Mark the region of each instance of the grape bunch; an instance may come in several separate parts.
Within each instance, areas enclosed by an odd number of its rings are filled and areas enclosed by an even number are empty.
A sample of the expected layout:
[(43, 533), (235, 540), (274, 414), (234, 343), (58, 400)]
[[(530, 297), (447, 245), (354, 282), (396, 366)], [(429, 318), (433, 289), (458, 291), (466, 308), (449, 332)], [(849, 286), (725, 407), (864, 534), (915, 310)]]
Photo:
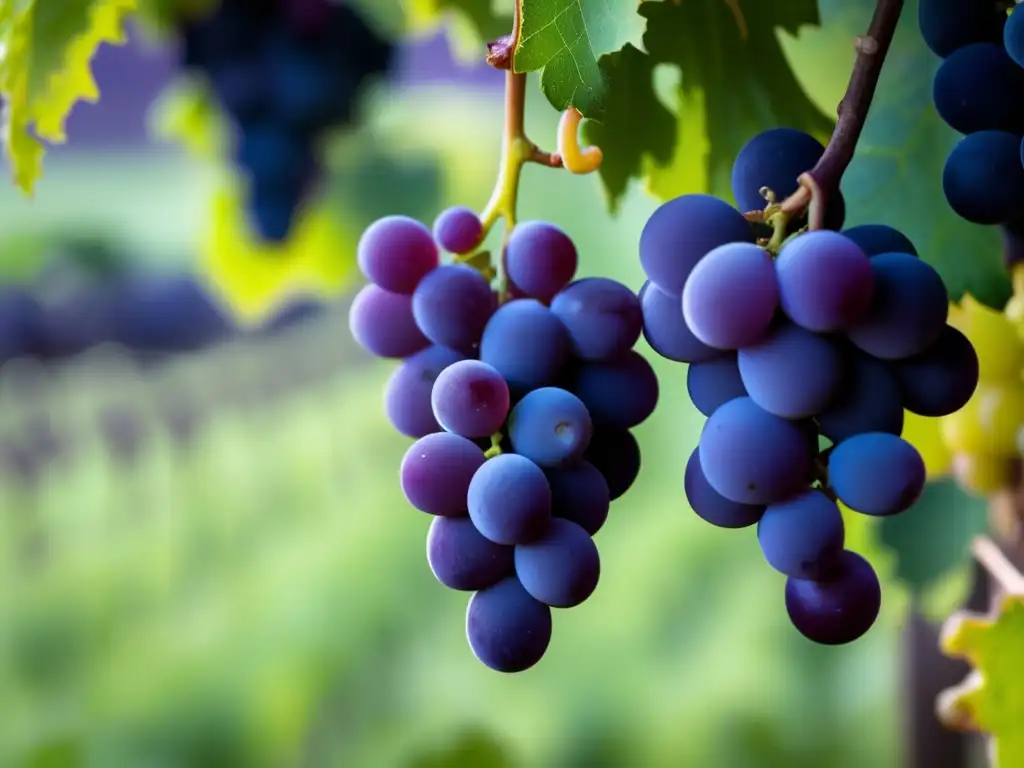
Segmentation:
[[(503, 302), (493, 288), (489, 267), (474, 268), (486, 254), (474, 253), (484, 236), (481, 220), (470, 209), (455, 207), (442, 212), (432, 230), (408, 217), (389, 216), (375, 222), (361, 236), (357, 263), (370, 282), (356, 296), (350, 312), (350, 328), (356, 340), (374, 356), (403, 359), (386, 384), (383, 407), (397, 431), (416, 440), (402, 459), (399, 482), (410, 505), (433, 517), (427, 538), (427, 562), (439, 582), (454, 590), (471, 592), (465, 628), (472, 652), (487, 666), (501, 672), (525, 671), (540, 660), (552, 638), (552, 608), (569, 608), (583, 603), (597, 587), (601, 565), (593, 537), (606, 522), (611, 502), (626, 492), (640, 472), (640, 451), (631, 431), (654, 411), (660, 390), (653, 368), (633, 348), (642, 331), (641, 306), (634, 292), (616, 281), (594, 277), (574, 280), (578, 257), (574, 243), (562, 230), (544, 221), (523, 222), (510, 231), (505, 256), (510, 299)], [(441, 250), (454, 256), (442, 264)]]
[(383, 74), (391, 63), (392, 47), (369, 27), (351, 5), (322, 0), (220, 0), (211, 16), (183, 23), (183, 67), (203, 72), (235, 129), (234, 162), (248, 177), (247, 209), (255, 230), (267, 241), (285, 240), (301, 205), (316, 180), (319, 145), (328, 130), (349, 125), (356, 119), (359, 94), (366, 79)]
[[(692, 508), (703, 520), (725, 529), (757, 525), (758, 540), (768, 565), (786, 576), (785, 603), (793, 625), (810, 640), (829, 645), (854, 641), (871, 627), (880, 608), (881, 594), (877, 575), (862, 557), (844, 548), (844, 521), (837, 501), (862, 514), (887, 517), (908, 509), (922, 493), (927, 474), (917, 449), (901, 438), (905, 410), (933, 418), (956, 412), (971, 398), (979, 376), (974, 348), (961, 332), (947, 324), (948, 296), (942, 280), (903, 234), (885, 225), (858, 226), (841, 233), (825, 229), (793, 234), (773, 254), (738, 209), (710, 195), (690, 194), (668, 201), (653, 213), (643, 229), (639, 246), (641, 263), (648, 279), (640, 294), (645, 336), (656, 353), (686, 364), (689, 398), (708, 419), (684, 472), (685, 492)], [(734, 198), (748, 201), (759, 182), (785, 163), (785, 153), (763, 153), (764, 137), (755, 137), (740, 154), (733, 174)], [(806, 167), (790, 168), (790, 189)]]
[(964, 135), (948, 155), (941, 183), (948, 203), (957, 215), (972, 223), (983, 225), (1004, 225), (1024, 218), (1024, 10), (1018, 4), (1008, 17), (1005, 8), (990, 0), (922, 0), (919, 9), (919, 26), (927, 46), (943, 60), (933, 80), (933, 100), (937, 113), (951, 128)]

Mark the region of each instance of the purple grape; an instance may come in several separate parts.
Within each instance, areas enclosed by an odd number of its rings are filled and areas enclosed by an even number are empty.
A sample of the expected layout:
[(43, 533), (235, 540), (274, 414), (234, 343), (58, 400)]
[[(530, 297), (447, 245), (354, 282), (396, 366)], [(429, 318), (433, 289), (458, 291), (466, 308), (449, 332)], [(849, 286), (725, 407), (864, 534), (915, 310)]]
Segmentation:
[(717, 527), (735, 529), (747, 527), (759, 521), (765, 509), (764, 505), (750, 505), (730, 501), (713, 489), (707, 481), (700, 466), (699, 449), (694, 449), (687, 463), (684, 475), (684, 488), (687, 499), (694, 512), (705, 521)]
[(833, 402), (816, 417), (821, 433), (835, 444), (863, 432), (887, 432), (898, 435), (902, 432), (904, 421), (904, 409), (900, 388), (890, 366), (855, 349), (847, 354), (846, 371), (841, 388)]
[(566, 519), (554, 518), (543, 536), (532, 543), (514, 547), (514, 557), (516, 573), (525, 590), (537, 600), (552, 607), (565, 608), (575, 607), (591, 596), (598, 584), (600, 573), (600, 561), (597, 548), (590, 536), (582, 527)]
[(844, 523), (839, 507), (820, 490), (810, 489), (783, 501), (768, 505), (758, 525), (757, 534), (764, 558), (772, 568), (792, 578), (821, 578), (835, 562), (843, 550), (845, 535)]
[(907, 510), (918, 500), (927, 481), (925, 464), (915, 447), (898, 436), (886, 433), (863, 433), (837, 444), (829, 456), (829, 481), (838, 498), (851, 509), (871, 516), (890, 516)]
[(427, 539), (427, 560), (432, 572), (440, 583), (453, 590), (470, 591), (485, 589), (514, 574), (514, 561), (513, 548), (493, 543), (481, 535), (468, 517), (435, 517), (430, 526)]
[(569, 236), (553, 224), (541, 221), (529, 221), (517, 225), (512, 231), (507, 245), (506, 258), (508, 277), (524, 295), (547, 304), (574, 277), (578, 264), (577, 249)]
[(505, 453), (487, 460), (474, 474), (468, 489), (469, 514), (480, 533), (495, 543), (509, 545), (527, 543), (543, 535), (551, 519), (551, 492), (544, 473), (535, 463), (520, 455)]
[(357, 260), (360, 269), (367, 279), (391, 293), (412, 294), (422, 279), (439, 265), (438, 251), (430, 232), (424, 224), (409, 217), (395, 215), (378, 219), (363, 232), (357, 247)]
[(384, 390), (384, 407), (386, 416), (397, 431), (408, 437), (417, 438), (442, 430), (432, 410), (431, 395), (434, 383), (441, 372), (451, 365), (465, 358), (460, 352), (434, 345), (406, 359), (389, 377)]
[(432, 390), (431, 400), (433, 413), (439, 424), (447, 431), (469, 438), (481, 438), (491, 436), (500, 430), (509, 413), (510, 401), (509, 389), (501, 374), (492, 367), (477, 360), (464, 360), (455, 363), (441, 372)]
[(584, 363), (577, 371), (571, 388), (587, 408), (594, 423), (627, 429), (637, 426), (648, 418), (655, 410), (659, 397), (659, 386), (656, 373), (643, 356), (631, 350), (623, 357), (613, 362), (601, 363)]
[(721, 351), (708, 346), (699, 340), (688, 327), (683, 316), (681, 300), (662, 291), (648, 281), (641, 289), (639, 297), (643, 319), (643, 336), (656, 353), (667, 359), (679, 362), (699, 363), (711, 360), (721, 355)]
[(633, 348), (640, 336), (643, 326), (643, 317), (638, 297), (620, 282), (604, 278), (585, 278), (569, 284), (556, 295), (551, 303), (551, 312), (562, 321), (569, 333), (575, 357), (591, 361), (608, 361), (620, 357)]
[(1003, 41), (1006, 51), (1019, 67), (1024, 68), (1024, 13), (1018, 5), (1011, 11), (1004, 28)]
[(412, 297), (412, 313), (423, 334), (434, 343), (468, 353), (474, 351), (489, 320), (494, 313), (497, 305), (496, 297), (490, 286), (480, 273), (465, 265), (451, 265), (440, 267), (432, 271), (420, 282)]
[(610, 500), (614, 501), (626, 493), (638, 477), (641, 467), (641, 452), (635, 437), (628, 429), (611, 427), (606, 425), (596, 425), (590, 443), (583, 456), (584, 460), (595, 466), (605, 479), (609, 489)]
[(1017, 135), (1024, 134), (1024, 70), (1015, 63), (1000, 42), (976, 43), (960, 48), (944, 60), (934, 76), (932, 93), (934, 106), (941, 119), (958, 133), (970, 134), (985, 130), (1005, 131)]
[(884, 224), (869, 224), (858, 226), (843, 230), (841, 234), (858, 245), (866, 256), (870, 258), (883, 253), (896, 252), (919, 256), (918, 251), (908, 237), (894, 228)]
[(433, 236), (442, 249), (454, 254), (467, 254), (479, 245), (483, 237), (483, 228), (482, 223), (476, 213), (467, 207), (453, 206), (442, 211), (434, 222), (433, 231)]
[(942, 176), (942, 188), (948, 204), (958, 216), (974, 224), (987, 225), (1003, 224), (1016, 218), (1024, 207), (1024, 166), (1021, 162), (1022, 144), (1020, 135), (1004, 132), (987, 130), (970, 134), (959, 140), (947, 157)]
[(729, 500), (747, 504), (771, 504), (792, 496), (809, 483), (813, 456), (806, 434), (798, 424), (764, 411), (749, 398), (736, 398), (719, 407), (706, 423), (700, 438), (699, 451), (702, 472), (712, 487)]
[(694, 268), (686, 284), (682, 297), (683, 315), (687, 325), (698, 339), (709, 346), (726, 350), (740, 349), (757, 341), (768, 329), (778, 308), (779, 290), (773, 262), (769, 253), (761, 247), (747, 243), (731, 243), (712, 250)]
[(366, 350), (377, 357), (390, 358), (403, 358), (408, 357), (428, 347), (430, 342), (419, 329), (413, 317), (412, 304), (410, 296), (388, 292), (374, 284), (367, 284), (354, 298), (349, 311), (349, 326), (354, 339)]
[(588, 445), (593, 430), (590, 415), (586, 407), (580, 399), (568, 391), (553, 387), (544, 387), (532, 391), (525, 395), (513, 409), (508, 422), (508, 436), (515, 452), (527, 458), (542, 467), (552, 467), (571, 462), (580, 458)]
[(724, 201), (707, 194), (689, 194), (678, 197), (663, 204), (648, 219), (641, 234), (639, 248), (641, 265), (650, 282), (663, 292), (681, 298), (685, 284), (696, 264), (714, 249), (725, 244), (739, 242), (752, 244), (755, 240), (753, 230), (742, 214)]
[(874, 287), (874, 276), (869, 259), (856, 243), (838, 233), (826, 230), (808, 232), (789, 241), (782, 249), (775, 261), (781, 307), (793, 322), (811, 331), (824, 333), (845, 329), (862, 317), (870, 308)]
[(854, 641), (866, 633), (876, 621), (881, 605), (881, 587), (875, 571), (865, 559), (856, 553), (847, 550), (842, 552), (832, 572), (823, 580), (815, 581), (787, 578), (785, 590), (785, 600), (787, 612), (794, 627), (809, 640), (824, 645), (840, 645)]
[(599, 470), (589, 462), (582, 460), (571, 464), (546, 470), (545, 472), (552, 494), (552, 516), (573, 521), (593, 537), (602, 527), (607, 519), (610, 507), (610, 494), (607, 482)]
[(401, 486), (406, 498), (413, 507), (429, 514), (443, 516), (461, 516), (467, 513), (469, 491), (472, 479), (485, 462), (484, 452), (468, 439), (450, 433), (440, 432), (422, 437), (408, 449), (401, 462), (400, 473)]
[(538, 663), (548, 648), (552, 632), (552, 620), (550, 608), (531, 597), (515, 577), (509, 577), (486, 589), (476, 592), (469, 601), (466, 620), (467, 640), (475, 656), (490, 669), (505, 673), (522, 672)]
[(514, 395), (522, 394), (536, 388), (556, 384), (570, 353), (570, 341), (566, 329), (547, 307), (533, 299), (517, 299), (502, 305), (486, 325), (480, 345), (480, 359), (497, 369), (505, 379)]
[(895, 362), (892, 370), (901, 388), (904, 409), (928, 417), (942, 417), (960, 410), (973, 395), (979, 381), (979, 364), (977, 355), (971, 343), (959, 330), (947, 325), (940, 336), (932, 345), (916, 356)]
[(692, 403), (705, 416), (709, 416), (723, 404), (737, 397), (743, 397), (748, 395), (740, 374), (736, 353), (727, 353), (723, 356), (713, 360), (689, 364), (687, 374), (687, 390)]

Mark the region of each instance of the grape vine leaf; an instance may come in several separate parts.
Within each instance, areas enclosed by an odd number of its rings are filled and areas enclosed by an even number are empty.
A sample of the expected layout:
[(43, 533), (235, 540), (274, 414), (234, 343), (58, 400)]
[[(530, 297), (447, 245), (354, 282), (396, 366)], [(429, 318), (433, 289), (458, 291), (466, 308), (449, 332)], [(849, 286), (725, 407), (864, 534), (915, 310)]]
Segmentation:
[(548, 100), (559, 112), (573, 105), (588, 119), (601, 121), (606, 111), (607, 84), (598, 60), (599, 56), (619, 50), (627, 43), (638, 42), (642, 24), (632, 3), (613, 0), (521, 0), (521, 26), (519, 43), (512, 58), (517, 72), (540, 71), (540, 87)]
[(137, 8), (137, 0), (4, 0), (0, 5), (0, 92), (4, 99), (4, 140), (16, 183), (26, 194), (31, 194), (42, 171), (44, 148), (42, 141), (59, 144), (66, 141), (65, 120), (78, 101), (95, 102), (100, 96), (91, 71), (91, 58), (101, 43), (122, 44), (125, 40), (123, 25), (125, 16)]
[(986, 732), (991, 736), (990, 747), (991, 762), (994, 768), (1015, 768), (1024, 764), (1024, 684), (1024, 658), (1019, 651), (1024, 644), (1024, 595), (1010, 595), (1003, 598), (995, 618), (961, 611), (950, 618), (943, 629), (941, 644), (943, 652), (952, 657), (966, 659), (974, 669), (960, 685), (942, 692), (938, 702), (938, 712), (941, 720), (949, 727), (961, 730)]
[[(1010, 296), (1010, 285), (1001, 261), (999, 228), (975, 226), (957, 217), (948, 206), (942, 191), (941, 179), (945, 159), (959, 136), (941, 121), (932, 104), (932, 78), (941, 61), (927, 49), (917, 28), (918, 0), (907, 0), (854, 158), (845, 175), (842, 186), (848, 209), (847, 226), (875, 222), (898, 226), (913, 241), (924, 258), (940, 271), (954, 300), (968, 292), (987, 305), (1001, 310)], [(822, 28), (812, 34), (832, 36), (835, 46), (844, 45), (867, 29), (876, 0), (820, 0)], [(799, 42), (792, 48), (799, 57)]]

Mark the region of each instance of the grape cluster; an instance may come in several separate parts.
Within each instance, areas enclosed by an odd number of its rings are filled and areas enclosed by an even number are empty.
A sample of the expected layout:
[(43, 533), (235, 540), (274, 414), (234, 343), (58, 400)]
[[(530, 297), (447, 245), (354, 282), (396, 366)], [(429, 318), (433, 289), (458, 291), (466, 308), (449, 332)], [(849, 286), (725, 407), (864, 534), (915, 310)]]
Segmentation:
[[(536, 664), (547, 650), (552, 631), (552, 608), (569, 608), (584, 602), (597, 587), (601, 564), (593, 537), (606, 522), (611, 502), (629, 489), (640, 470), (640, 451), (631, 431), (654, 411), (660, 390), (653, 368), (633, 348), (642, 331), (641, 305), (632, 289), (605, 278), (574, 279), (578, 256), (573, 241), (555, 225), (539, 221), (521, 223), (511, 231), (505, 252), (510, 299), (502, 303), (486, 268), (476, 269), (483, 224), (472, 211), (457, 206), (441, 213), (432, 230), (408, 217), (390, 216), (373, 223), (362, 236), (358, 248), (358, 264), (369, 281), (350, 307), (350, 328), (358, 343), (376, 356), (403, 360), (387, 382), (383, 401), (389, 421), (402, 434), (417, 440), (403, 457), (399, 481), (410, 505), (434, 517), (427, 538), (427, 562), (439, 582), (454, 590), (471, 591), (465, 628), (472, 652), (488, 667), (503, 672), (520, 672)], [(455, 255), (442, 264), (441, 250)]]
[(943, 169), (942, 186), (949, 205), (960, 217), (975, 224), (988, 225), (1006, 224), (1024, 218), (1024, 12), (1018, 4), (1008, 17), (1005, 8), (990, 0), (922, 0), (919, 9), (919, 26), (927, 46), (943, 60), (933, 81), (933, 99), (936, 110), (945, 123), (964, 136), (953, 148)]
[(365, 79), (382, 74), (390, 65), (392, 46), (377, 35), (350, 5), (323, 0), (220, 0), (213, 15), (183, 25), (183, 66), (204, 72), (216, 97), (236, 128), (234, 160), (249, 180), (248, 209), (254, 227), (265, 240), (277, 242), (286, 238), (300, 205), (316, 179), (318, 144), (330, 128), (346, 126), (355, 120), (359, 94)]
[[(824, 644), (850, 643), (871, 628), (881, 605), (878, 577), (862, 557), (844, 549), (844, 522), (837, 500), (863, 515), (886, 516), (903, 512), (917, 500), (927, 479), (924, 464), (916, 449), (901, 438), (905, 410), (934, 418), (955, 412), (969, 400), (978, 380), (978, 361), (965, 335), (947, 324), (948, 295), (938, 272), (920, 259), (904, 234), (883, 225), (858, 226), (841, 233), (825, 229), (795, 234), (773, 255), (737, 208), (709, 195), (691, 194), (664, 203), (648, 220), (640, 238), (640, 259), (648, 280), (640, 295), (646, 339), (661, 356), (688, 364), (687, 387), (694, 405), (708, 418), (684, 472), (685, 492), (694, 511), (710, 524), (726, 528), (756, 527), (767, 564), (786, 575), (785, 603), (794, 626), (809, 639)], [(742, 201), (758, 178), (769, 178), (785, 158), (744, 151), (733, 175), (735, 199)], [(747, 146), (765, 146), (760, 137)]]

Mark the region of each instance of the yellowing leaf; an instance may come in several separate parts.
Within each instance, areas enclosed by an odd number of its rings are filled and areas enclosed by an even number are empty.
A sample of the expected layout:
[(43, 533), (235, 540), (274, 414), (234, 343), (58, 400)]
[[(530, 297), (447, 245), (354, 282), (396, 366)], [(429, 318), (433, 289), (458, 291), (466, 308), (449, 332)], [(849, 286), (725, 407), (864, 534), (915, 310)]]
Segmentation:
[(1003, 598), (998, 615), (994, 618), (968, 613), (959, 613), (950, 618), (945, 627), (941, 641), (942, 650), (949, 656), (966, 659), (975, 669), (961, 685), (943, 692), (938, 701), (939, 716), (947, 726), (964, 730), (980, 730), (992, 735), (991, 754), (993, 768), (1015, 768), (1024, 765), (1024, 656), (1024, 596), (1013, 595)]
[(6, 100), (4, 134), (6, 149), (12, 165), (15, 183), (28, 195), (41, 173), (44, 148), (40, 140), (57, 143), (65, 142), (65, 122), (76, 101), (97, 101), (99, 92), (91, 73), (91, 59), (101, 43), (124, 43), (123, 23), (125, 15), (137, 7), (137, 0), (65, 0), (46, 2), (39, 0), (3, 0), (0, 10), (0, 52), (0, 92)]
[(198, 82), (183, 80), (166, 88), (154, 105), (150, 115), (151, 131), (161, 139), (179, 143), (189, 152), (199, 158), (209, 161), (222, 161), (227, 144), (228, 129), (221, 111), (209, 91)]

